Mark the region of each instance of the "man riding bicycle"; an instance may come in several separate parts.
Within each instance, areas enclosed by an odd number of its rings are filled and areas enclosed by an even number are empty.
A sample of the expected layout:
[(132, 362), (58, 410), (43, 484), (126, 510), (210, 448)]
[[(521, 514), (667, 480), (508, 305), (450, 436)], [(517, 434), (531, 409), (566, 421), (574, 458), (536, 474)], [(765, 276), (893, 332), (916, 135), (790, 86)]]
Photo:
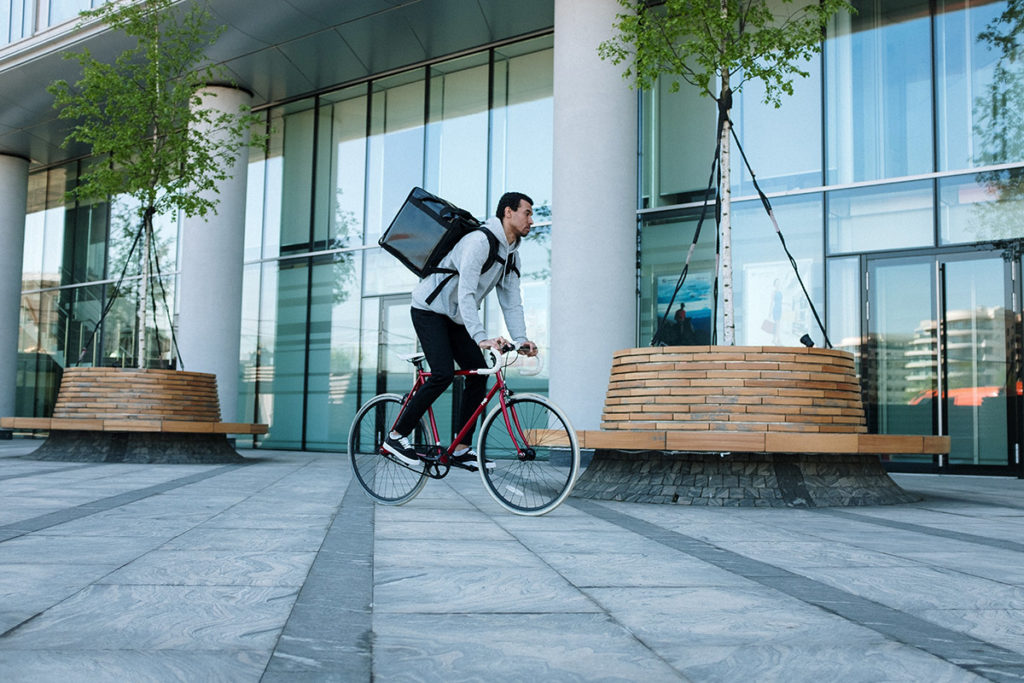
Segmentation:
[[(454, 380), (455, 362), (463, 370), (487, 367), (481, 349), (490, 348), (502, 352), (512, 344), (502, 337), (488, 338), (478, 311), (486, 296), (495, 288), (508, 331), (523, 355), (537, 355), (537, 346), (527, 338), (516, 253), (522, 238), (529, 234), (533, 221), (533, 200), (520, 192), (508, 192), (501, 197), (494, 217), (488, 219), (480, 230), (475, 230), (463, 237), (439, 263), (437, 271), (425, 277), (412, 292), (411, 318), (431, 372), (429, 379), (411, 398), (384, 444), (386, 450), (410, 466), (416, 466), (420, 461), (408, 437), (432, 404)], [(468, 375), (462, 397), (460, 424), (467, 422), (486, 394), (486, 376)], [(473, 425), (453, 451), (454, 461), (474, 471), (477, 456), (470, 445)], [(489, 231), (497, 240), (497, 252), (492, 254), (492, 240), (483, 230)]]

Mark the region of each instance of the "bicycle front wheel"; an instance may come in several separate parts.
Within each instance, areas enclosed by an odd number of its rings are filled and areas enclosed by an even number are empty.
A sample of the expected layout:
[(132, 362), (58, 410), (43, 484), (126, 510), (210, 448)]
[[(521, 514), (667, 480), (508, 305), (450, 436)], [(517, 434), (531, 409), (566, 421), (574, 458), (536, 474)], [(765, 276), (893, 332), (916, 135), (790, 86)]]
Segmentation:
[(490, 412), (482, 425), (478, 443), (480, 471), (486, 489), (499, 504), (513, 513), (533, 516), (545, 514), (559, 506), (570, 493), (580, 470), (580, 452), (575, 433), (565, 415), (544, 396), (523, 394), (514, 396), (506, 402), (507, 412), (500, 405)]
[[(402, 405), (402, 398), (394, 394), (381, 394), (371, 399), (360, 408), (353, 422), (348, 439), (348, 451), (355, 476), (367, 494), (377, 502), (388, 505), (401, 505), (413, 499), (423, 488), (427, 480), (425, 462), (416, 468), (410, 468), (383, 450), (383, 443), (396, 421)], [(421, 445), (432, 445), (433, 439), (425, 418), (411, 439), (419, 451)]]

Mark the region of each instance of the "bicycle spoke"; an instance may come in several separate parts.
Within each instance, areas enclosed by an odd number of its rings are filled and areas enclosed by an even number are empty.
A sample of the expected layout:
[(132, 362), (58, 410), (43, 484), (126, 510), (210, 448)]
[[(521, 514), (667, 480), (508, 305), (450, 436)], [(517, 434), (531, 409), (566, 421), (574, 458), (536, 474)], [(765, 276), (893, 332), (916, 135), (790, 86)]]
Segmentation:
[(504, 507), (518, 514), (536, 515), (546, 513), (558, 506), (570, 492), (579, 468), (579, 450), (566, 418), (542, 396), (521, 395), (508, 402), (512, 434), (500, 408), (491, 412), (482, 428), (480, 443), (480, 455), (493, 462), (493, 469), (482, 469), (484, 483), (489, 492)]
[(383, 441), (393, 425), (401, 406), (401, 399), (394, 395), (381, 395), (372, 399), (360, 409), (352, 425), (348, 442), (350, 458), (355, 476), (369, 496), (383, 504), (400, 505), (406, 503), (417, 495), (426, 483), (427, 476), (424, 468), (416, 469), (410, 468), (382, 450)]

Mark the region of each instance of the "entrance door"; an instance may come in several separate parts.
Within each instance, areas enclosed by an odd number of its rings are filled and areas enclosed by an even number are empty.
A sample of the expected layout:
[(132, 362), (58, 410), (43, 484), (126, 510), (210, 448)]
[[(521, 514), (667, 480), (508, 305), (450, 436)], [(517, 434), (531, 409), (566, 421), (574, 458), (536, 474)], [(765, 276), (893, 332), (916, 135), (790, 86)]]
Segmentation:
[(871, 432), (950, 435), (952, 444), (948, 459), (925, 456), (892, 456), (891, 463), (905, 463), (893, 469), (914, 469), (938, 467), (941, 471), (981, 471), (1008, 470), (1013, 466), (1018, 440), (1015, 417), (1019, 384), (1013, 354), (1017, 332), (1014, 313), (1013, 276), (1015, 268), (998, 251), (893, 258), (877, 257), (868, 258), (866, 308), (867, 336), (862, 364), (866, 393), (865, 407)]

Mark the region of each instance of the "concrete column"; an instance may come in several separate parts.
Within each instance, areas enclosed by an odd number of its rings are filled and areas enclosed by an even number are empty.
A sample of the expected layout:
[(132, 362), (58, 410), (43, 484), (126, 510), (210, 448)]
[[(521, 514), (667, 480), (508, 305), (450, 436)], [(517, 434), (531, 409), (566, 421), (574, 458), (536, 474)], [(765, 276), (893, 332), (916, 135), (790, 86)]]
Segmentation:
[(0, 417), (15, 416), (16, 375), (17, 365), (25, 226), (29, 162), (21, 158), (0, 154)]
[(621, 76), (624, 68), (599, 59), (597, 45), (613, 35), (613, 20), (622, 7), (616, 0), (556, 0), (554, 40), (554, 132), (550, 384), (551, 397), (566, 411), (576, 429), (598, 429), (614, 350), (635, 346), (636, 297), (637, 95)]
[[(222, 421), (239, 421), (238, 400), (243, 268), (248, 155), (247, 148), (243, 148), (229, 171), (231, 177), (220, 184), (216, 214), (186, 219), (183, 226), (180, 269), (178, 343), (185, 370), (216, 373)], [(204, 96), (202, 106), (232, 113), (238, 112), (241, 105), (250, 103), (252, 97), (243, 91), (224, 87), (208, 87), (203, 89), (214, 94)], [(207, 135), (220, 135), (219, 131), (206, 131)]]

